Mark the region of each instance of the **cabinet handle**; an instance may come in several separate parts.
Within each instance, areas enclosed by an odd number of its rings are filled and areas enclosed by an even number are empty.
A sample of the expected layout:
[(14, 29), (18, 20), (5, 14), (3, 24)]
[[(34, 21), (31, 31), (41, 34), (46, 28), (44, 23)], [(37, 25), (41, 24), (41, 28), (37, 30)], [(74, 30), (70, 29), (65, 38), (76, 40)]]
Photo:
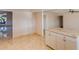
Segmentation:
[(66, 41), (64, 38), (64, 43)]

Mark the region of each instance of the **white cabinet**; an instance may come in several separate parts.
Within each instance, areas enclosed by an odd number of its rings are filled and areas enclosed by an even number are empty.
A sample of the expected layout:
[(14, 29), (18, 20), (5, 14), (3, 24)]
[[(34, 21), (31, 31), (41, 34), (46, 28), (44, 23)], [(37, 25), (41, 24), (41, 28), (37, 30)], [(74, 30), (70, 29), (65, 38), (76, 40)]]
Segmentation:
[(65, 39), (65, 49), (68, 50), (75, 50), (76, 48), (76, 39), (75, 38), (66, 36)]
[(55, 50), (56, 48), (56, 36), (55, 35), (51, 33), (50, 36), (51, 36), (50, 39), (51, 45)]
[[(58, 34), (57, 36), (56, 34), (56, 49), (58, 50), (62, 50), (63, 49), (64, 51), (64, 37), (63, 36)], [(54, 33), (53, 32), (53, 34), (54, 34)]]
[(46, 39), (45, 41), (48, 46), (51, 46), (51, 39), (50, 32), (46, 32), (45, 40)]
[(54, 49), (56, 49), (56, 38), (55, 40), (56, 36), (55, 34), (54, 36), (54, 34), (50, 32), (45, 32), (47, 33), (46, 36), (46, 41), (47, 45), (53, 48)]
[(58, 33), (47, 31), (46, 32), (46, 44), (56, 50), (74, 50), (77, 48), (76, 45), (77, 47), (76, 42), (76, 38), (65, 35)]

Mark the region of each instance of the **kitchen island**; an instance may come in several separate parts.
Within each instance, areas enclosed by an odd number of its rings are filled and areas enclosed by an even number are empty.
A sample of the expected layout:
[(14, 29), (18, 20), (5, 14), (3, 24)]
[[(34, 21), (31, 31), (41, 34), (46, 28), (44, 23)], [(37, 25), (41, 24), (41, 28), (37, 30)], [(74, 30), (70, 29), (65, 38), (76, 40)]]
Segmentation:
[(69, 29), (59, 28), (50, 28), (52, 29), (47, 29), (46, 32), (45, 39), (46, 45), (47, 45), (56, 50), (78, 50), (79, 48), (79, 32)]

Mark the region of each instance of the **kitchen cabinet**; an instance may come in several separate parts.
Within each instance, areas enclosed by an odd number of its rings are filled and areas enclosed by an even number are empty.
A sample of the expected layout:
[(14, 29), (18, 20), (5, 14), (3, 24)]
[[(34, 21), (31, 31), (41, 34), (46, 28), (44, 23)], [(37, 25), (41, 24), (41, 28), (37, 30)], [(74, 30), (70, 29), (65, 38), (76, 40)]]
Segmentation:
[(68, 50), (75, 50), (76, 48), (76, 39), (75, 38), (66, 36), (65, 39), (65, 49)]
[(68, 34), (66, 35), (63, 34), (65, 33), (57, 32), (51, 31), (53, 32), (49, 31), (46, 31), (46, 35), (45, 38), (46, 36), (45, 42), (46, 40), (46, 45), (47, 45), (56, 50), (77, 50), (75, 49), (79, 48), (78, 45), (77, 41), (78, 43), (78, 41), (77, 37), (73, 36), (69, 36)]
[[(64, 45), (65, 47), (64, 41), (64, 37), (61, 35), (58, 34), (54, 37), (56, 37), (56, 49), (59, 50), (64, 50)], [(53, 34), (54, 34), (54, 33), (53, 32)]]
[(46, 37), (46, 44), (52, 48), (58, 50), (64, 49), (64, 37), (61, 35), (51, 32), (48, 32), (47, 30), (46, 34), (47, 32)]
[(47, 32), (46, 37), (46, 43), (50, 45), (49, 46), (53, 47), (53, 49), (56, 49), (56, 38), (55, 40), (56, 36), (55, 35), (49, 32)]
[(52, 33), (50, 33), (49, 38), (50, 36), (50, 41), (51, 45), (55, 50), (56, 48), (56, 35)]

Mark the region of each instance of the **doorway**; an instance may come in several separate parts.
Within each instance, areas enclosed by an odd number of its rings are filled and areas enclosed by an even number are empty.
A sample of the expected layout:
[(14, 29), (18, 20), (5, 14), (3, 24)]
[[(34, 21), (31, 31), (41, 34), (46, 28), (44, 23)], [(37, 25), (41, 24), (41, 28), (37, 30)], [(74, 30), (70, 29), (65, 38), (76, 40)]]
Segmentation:
[(63, 28), (63, 16), (59, 16), (59, 27), (62, 28)]

